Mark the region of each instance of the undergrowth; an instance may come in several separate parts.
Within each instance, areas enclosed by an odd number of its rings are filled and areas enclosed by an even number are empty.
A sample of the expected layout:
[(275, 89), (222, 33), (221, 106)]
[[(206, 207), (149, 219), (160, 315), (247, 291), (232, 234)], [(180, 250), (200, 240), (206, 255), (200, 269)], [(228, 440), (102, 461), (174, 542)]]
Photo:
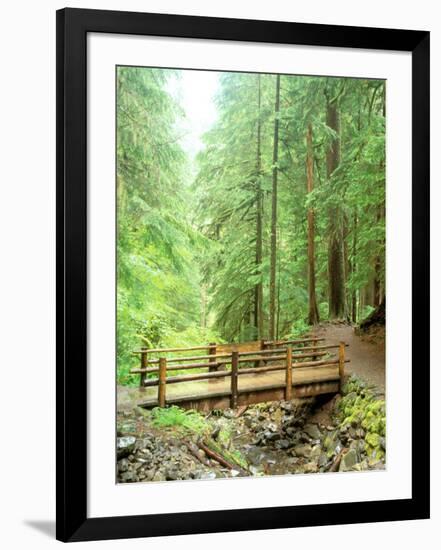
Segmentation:
[(176, 428), (185, 429), (198, 434), (207, 434), (210, 430), (210, 425), (201, 414), (194, 410), (185, 410), (176, 406), (172, 406), (165, 408), (161, 408), (157, 407), (152, 410), (152, 421), (154, 426), (158, 428), (174, 427)]

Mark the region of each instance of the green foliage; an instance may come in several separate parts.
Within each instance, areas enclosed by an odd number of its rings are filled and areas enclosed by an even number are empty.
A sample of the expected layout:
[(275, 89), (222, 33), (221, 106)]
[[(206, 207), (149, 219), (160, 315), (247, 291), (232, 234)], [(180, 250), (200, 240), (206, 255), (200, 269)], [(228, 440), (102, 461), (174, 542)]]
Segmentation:
[(285, 336), (289, 339), (294, 338), (298, 338), (303, 336), (310, 331), (310, 327), (304, 319), (298, 319), (292, 323), (291, 329), (290, 333)]
[[(185, 117), (176, 90), (181, 71), (127, 67), (117, 67), (117, 349), (119, 383), (136, 385), (137, 381), (128, 371), (140, 360), (129, 353), (135, 346), (181, 347), (213, 341), (242, 341), (268, 337), (275, 74), (222, 73), (216, 98), (217, 120), (203, 138), (204, 146), (193, 163), (182, 147), (179, 130)], [(321, 319), (328, 318), (329, 289), (328, 250), (332, 231), (342, 231), (344, 241), (346, 309), (351, 312), (353, 300), (359, 321), (377, 304), (385, 282), (385, 92), (384, 81), (283, 75), (281, 81), (278, 166), (276, 308), (276, 337), (299, 336), (308, 331), (308, 283), (307, 211), (313, 208), (315, 217), (315, 271), (317, 302)], [(314, 191), (308, 194), (306, 186), (307, 126), (312, 125)], [(340, 163), (331, 176), (327, 177), (327, 152), (338, 137), (340, 142)], [(339, 134), (327, 125), (327, 105), (330, 100), (337, 104), (341, 129)], [(263, 331), (258, 334), (256, 301), (260, 287), (262, 291)], [(256, 260), (259, 238), (262, 243), (261, 261)]]
[(166, 408), (154, 408), (152, 411), (152, 415), (153, 425), (158, 428), (173, 428), (184, 429), (201, 435), (209, 432), (210, 426), (201, 414), (193, 410), (185, 410), (176, 406), (171, 406)]

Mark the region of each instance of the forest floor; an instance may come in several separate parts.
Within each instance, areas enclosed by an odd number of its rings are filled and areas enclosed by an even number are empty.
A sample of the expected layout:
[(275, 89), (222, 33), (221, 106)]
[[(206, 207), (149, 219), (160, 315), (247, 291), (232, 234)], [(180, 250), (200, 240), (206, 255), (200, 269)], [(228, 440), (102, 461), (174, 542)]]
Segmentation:
[(314, 331), (314, 335), (325, 338), (328, 344), (343, 341), (349, 345), (346, 351), (346, 357), (350, 359), (350, 363), (346, 364), (345, 371), (347, 375), (354, 374), (375, 385), (384, 395), (385, 387), (385, 349), (384, 338), (379, 335), (375, 338), (369, 335), (361, 336), (355, 333), (353, 326), (341, 323), (326, 323), (321, 325)]
[[(332, 397), (322, 396), (312, 399), (263, 403), (238, 411), (213, 411), (204, 418), (199, 416), (202, 433), (177, 427), (161, 427), (156, 424), (154, 413), (135, 407), (139, 399), (139, 389), (118, 387), (118, 411), (117, 420), (118, 442), (118, 482), (159, 481), (182, 479), (208, 479), (249, 475), (273, 475), (375, 469), (383, 469), (385, 465), (385, 356), (384, 331), (380, 328), (366, 335), (358, 335), (352, 326), (342, 323), (324, 323), (315, 329), (314, 334), (324, 338), (328, 344), (343, 341), (348, 344), (346, 356), (352, 361), (345, 366), (347, 382), (341, 394)], [(207, 444), (218, 446), (222, 454), (227, 453), (232, 465), (227, 469), (198, 446), (202, 436)], [(168, 411), (161, 409), (159, 418)]]

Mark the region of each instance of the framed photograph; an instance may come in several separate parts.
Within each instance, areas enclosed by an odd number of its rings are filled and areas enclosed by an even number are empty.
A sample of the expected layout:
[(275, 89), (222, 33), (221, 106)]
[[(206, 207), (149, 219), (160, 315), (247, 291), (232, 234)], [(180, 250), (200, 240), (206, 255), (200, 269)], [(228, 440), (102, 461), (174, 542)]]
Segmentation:
[(429, 32), (74, 9), (57, 11), (57, 538), (63, 542), (429, 518)]

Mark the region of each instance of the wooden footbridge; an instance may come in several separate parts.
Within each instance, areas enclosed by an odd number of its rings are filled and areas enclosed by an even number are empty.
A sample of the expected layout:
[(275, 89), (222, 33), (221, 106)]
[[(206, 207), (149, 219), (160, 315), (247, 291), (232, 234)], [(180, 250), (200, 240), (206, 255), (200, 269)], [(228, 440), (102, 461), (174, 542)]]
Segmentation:
[(140, 367), (130, 371), (140, 375), (140, 388), (143, 396), (139, 405), (148, 408), (175, 404), (185, 408), (204, 410), (231, 408), (267, 401), (313, 396), (338, 392), (344, 377), (345, 353), (345, 342), (323, 345), (324, 338), (311, 338), (297, 340), (257, 341), (233, 344), (212, 344), (182, 348), (139, 349), (132, 352), (140, 356)]

